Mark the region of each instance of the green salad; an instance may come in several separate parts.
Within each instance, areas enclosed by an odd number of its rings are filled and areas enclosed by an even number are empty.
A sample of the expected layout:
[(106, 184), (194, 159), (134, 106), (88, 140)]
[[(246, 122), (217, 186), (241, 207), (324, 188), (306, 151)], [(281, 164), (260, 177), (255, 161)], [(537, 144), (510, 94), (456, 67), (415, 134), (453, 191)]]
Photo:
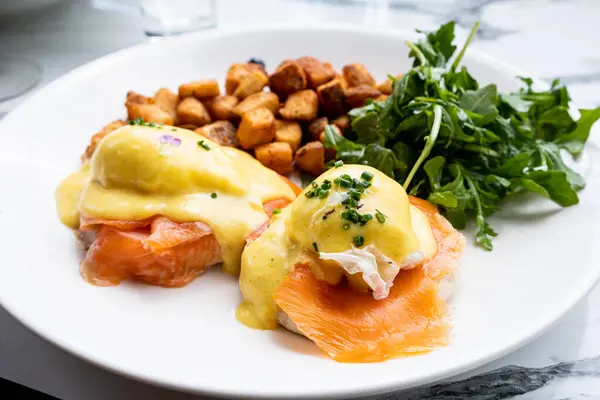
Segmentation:
[(330, 125), (325, 129), (325, 147), (337, 150), (335, 159), (348, 163), (370, 165), (398, 181), (410, 195), (426, 199), (437, 206), (457, 229), (464, 229), (471, 217), (476, 220), (476, 243), (487, 250), (493, 249), (492, 238), (497, 235), (486, 218), (499, 208), (504, 198), (527, 190), (545, 197), (564, 207), (575, 205), (579, 200), (577, 192), (586, 186), (583, 178), (565, 164), (561, 155), (563, 149), (575, 157), (582, 152), (594, 123), (600, 118), (600, 109), (579, 109), (580, 117), (576, 120), (569, 112), (570, 97), (566, 88), (556, 79), (548, 90), (536, 91), (531, 78), (520, 77), (524, 87), (517, 92), (499, 93), (495, 83), (483, 86), (460, 64), (467, 48), (477, 29), (475, 25), (462, 49), (455, 55), (457, 48), (454, 44), (454, 22), (449, 22), (434, 32), (426, 33), (419, 31), (422, 36), (416, 43), (406, 42), (414, 61), (411, 69), (401, 78), (394, 81), (392, 94), (385, 101), (371, 101), (365, 106), (351, 110), (351, 131), (344, 137), (338, 135)]

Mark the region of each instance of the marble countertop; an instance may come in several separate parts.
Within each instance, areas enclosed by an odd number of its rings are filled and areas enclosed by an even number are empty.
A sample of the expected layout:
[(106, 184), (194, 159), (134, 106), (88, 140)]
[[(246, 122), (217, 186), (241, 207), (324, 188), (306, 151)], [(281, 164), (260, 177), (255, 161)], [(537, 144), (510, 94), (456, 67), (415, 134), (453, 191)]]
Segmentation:
[[(574, 100), (581, 107), (600, 106), (600, 41), (590, 32), (600, 15), (600, 0), (382, 0), (263, 0), (259, 8), (254, 1), (234, 0), (218, 0), (218, 27), (229, 27), (241, 24), (259, 24), (276, 19), (281, 23), (306, 21), (362, 24), (378, 29), (431, 29), (450, 19), (456, 19), (463, 35), (477, 19), (483, 22), (478, 37), (472, 46), (488, 52), (547, 81), (557, 77), (567, 84)], [(505, 357), (469, 373), (432, 386), (376, 398), (381, 400), (406, 399), (600, 399), (600, 286), (553, 327), (532, 343)], [(106, 10), (108, 0), (96, 0), (90, 2), (66, 0), (54, 7), (28, 16), (0, 20), (0, 54), (32, 59), (44, 68), (44, 76), (40, 87), (72, 69), (105, 54), (146, 41), (139, 18)], [(0, 376), (64, 399), (195, 399), (199, 397), (154, 387), (110, 373), (71, 356), (50, 345), (27, 330), (0, 308)], [(26, 95), (0, 104), (0, 117), (25, 99)]]

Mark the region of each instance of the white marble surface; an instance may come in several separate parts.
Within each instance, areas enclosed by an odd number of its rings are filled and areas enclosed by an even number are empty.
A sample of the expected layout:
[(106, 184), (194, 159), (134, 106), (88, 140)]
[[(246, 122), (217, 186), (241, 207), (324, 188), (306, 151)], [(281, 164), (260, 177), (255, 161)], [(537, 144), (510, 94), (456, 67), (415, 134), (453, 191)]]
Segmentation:
[[(595, 33), (600, 13), (600, 0), (423, 0), (335, 1), (275, 0), (256, 1), (219, 0), (218, 26), (227, 27), (242, 24), (263, 24), (276, 19), (280, 23), (299, 21), (365, 24), (377, 29), (431, 29), (452, 17), (461, 23), (461, 35), (477, 18), (483, 22), (480, 36), (473, 46), (485, 50), (542, 78), (560, 77), (567, 83), (574, 100), (583, 107), (600, 105), (600, 44)], [(600, 398), (600, 287), (593, 292), (554, 327), (531, 344), (508, 356), (463, 376), (455, 377), (450, 383), (383, 397), (387, 399), (450, 399), (469, 398), (492, 399), (581, 399)], [(66, 1), (40, 13), (0, 21), (0, 53), (33, 59), (44, 68), (43, 85), (81, 64), (113, 51), (145, 41), (139, 19), (134, 16), (93, 9), (87, 1)], [(64, 399), (185, 399), (198, 397), (164, 390), (121, 377), (92, 366), (51, 346), (28, 331), (0, 308), (0, 376)], [(0, 104), (0, 116), (28, 97), (22, 97)], [(496, 371), (510, 365), (525, 367)]]

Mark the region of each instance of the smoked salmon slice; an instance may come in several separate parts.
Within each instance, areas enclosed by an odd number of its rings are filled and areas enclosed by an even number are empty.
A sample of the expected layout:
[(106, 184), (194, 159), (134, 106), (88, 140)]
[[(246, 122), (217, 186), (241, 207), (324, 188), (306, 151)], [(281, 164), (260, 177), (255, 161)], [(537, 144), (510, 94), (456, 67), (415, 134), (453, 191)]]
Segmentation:
[(382, 300), (374, 300), (371, 293), (361, 293), (342, 285), (333, 286), (317, 279), (306, 264), (297, 265), (277, 290), (274, 296), (275, 301), (295, 324), (300, 332), (310, 339), (336, 361), (354, 363), (383, 361), (391, 358), (423, 353), (447, 344), (450, 326), (447, 320), (447, 306), (439, 294), (439, 282), (452, 273), (465, 245), (464, 236), (455, 230), (447, 220), (439, 214), (436, 208), (426, 201), (410, 197), (410, 202), (421, 210), (428, 218), (438, 245), (437, 255), (422, 265), (410, 270), (402, 270), (396, 278), (388, 297)]
[[(88, 282), (100, 286), (113, 286), (128, 278), (149, 284), (170, 287), (182, 287), (189, 283), (210, 267), (222, 261), (220, 246), (211, 228), (202, 222), (177, 223), (161, 216), (154, 217), (138, 221), (125, 221), (107, 220), (82, 216), (80, 228), (80, 232), (95, 232), (95, 238), (81, 264), (81, 273)], [(264, 211), (270, 218), (274, 209), (284, 207), (291, 202), (286, 199), (275, 199), (264, 204)]]

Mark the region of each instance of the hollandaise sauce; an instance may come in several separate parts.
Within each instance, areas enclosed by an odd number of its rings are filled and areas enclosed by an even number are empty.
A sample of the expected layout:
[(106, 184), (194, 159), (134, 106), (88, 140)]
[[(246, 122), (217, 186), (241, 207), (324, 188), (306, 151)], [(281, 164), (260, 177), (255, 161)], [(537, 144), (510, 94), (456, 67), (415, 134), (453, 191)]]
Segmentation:
[(266, 168), (247, 153), (230, 147), (223, 147), (188, 130), (169, 127), (157, 127), (134, 125), (127, 125), (107, 135), (99, 144), (90, 161), (62, 182), (56, 192), (57, 211), (62, 223), (73, 229), (78, 229), (81, 217), (123, 221), (140, 221), (158, 215), (178, 223), (203, 222), (211, 228), (221, 248), (224, 272), (239, 274), (240, 260), (246, 237), (268, 220), (262, 205), (270, 200), (285, 199), (292, 201), (295, 197), (294, 191), (277, 173)]
[(437, 245), (427, 218), (415, 207), (410, 204), (408, 196), (399, 184), (376, 169), (360, 165), (345, 165), (330, 169), (309, 185), (297, 199), (272, 220), (269, 228), (259, 237), (247, 246), (242, 255), (240, 284), (243, 300), (237, 312), (238, 319), (248, 326), (260, 329), (276, 329), (279, 309), (274, 299), (274, 294), (285, 278), (299, 265), (307, 266), (319, 281), (332, 285), (338, 285), (345, 276), (352, 288), (360, 292), (372, 291), (374, 297), (385, 298), (399, 269), (413, 267), (436, 254)]

